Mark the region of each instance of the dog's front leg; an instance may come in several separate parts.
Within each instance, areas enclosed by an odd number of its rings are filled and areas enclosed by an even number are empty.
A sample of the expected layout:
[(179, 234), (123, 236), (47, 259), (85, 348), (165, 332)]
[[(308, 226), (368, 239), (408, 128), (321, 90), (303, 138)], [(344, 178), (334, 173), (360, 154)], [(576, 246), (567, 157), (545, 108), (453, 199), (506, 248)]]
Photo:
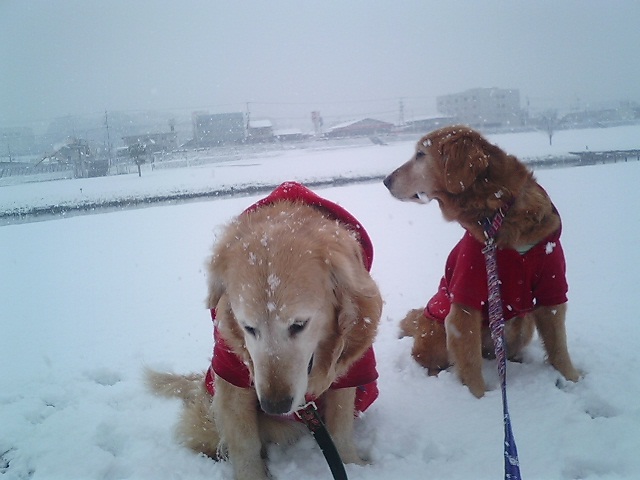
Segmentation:
[(564, 376), (567, 380), (575, 382), (579, 380), (580, 375), (573, 365), (568, 352), (566, 336), (565, 319), (567, 306), (566, 303), (554, 306), (542, 306), (537, 308), (533, 313), (537, 329), (545, 348), (548, 358), (549, 363)]
[(351, 388), (329, 389), (323, 395), (325, 403), (325, 421), (328, 430), (344, 463), (353, 463), (363, 465), (368, 463), (360, 457), (356, 449), (353, 436), (354, 420), (354, 405), (356, 394), (356, 388)]
[(222, 441), (227, 447), (230, 460), (233, 464), (235, 480), (265, 480), (269, 478), (268, 470), (261, 456), (262, 447), (258, 427), (257, 397), (254, 389), (236, 387), (216, 375), (215, 380), (216, 389), (212, 405), (214, 416)]
[(468, 387), (471, 393), (478, 398), (482, 397), (485, 392), (485, 384), (482, 374), (482, 336), (481, 332), (482, 322), (482, 315), (480, 311), (468, 308), (462, 305), (453, 303), (450, 311), (445, 320), (445, 324), (447, 339), (447, 348), (452, 358), (461, 382)]

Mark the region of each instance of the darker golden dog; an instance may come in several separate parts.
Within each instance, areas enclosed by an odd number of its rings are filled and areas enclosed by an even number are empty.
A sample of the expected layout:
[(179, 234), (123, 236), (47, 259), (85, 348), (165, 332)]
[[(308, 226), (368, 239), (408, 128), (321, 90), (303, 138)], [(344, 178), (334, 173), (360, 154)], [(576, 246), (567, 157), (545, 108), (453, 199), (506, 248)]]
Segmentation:
[(318, 403), (328, 429), (344, 463), (365, 463), (356, 450), (353, 439), (354, 412), (362, 411), (377, 397), (375, 361), (372, 346), (381, 314), (382, 302), (378, 288), (368, 271), (372, 257), (371, 245), (361, 225), (339, 207), (314, 194), (301, 185), (289, 182), (276, 189), (271, 196), (248, 209), (228, 225), (216, 243), (208, 268), (208, 305), (215, 317), (215, 345), (212, 363), (207, 373), (186, 376), (148, 371), (147, 381), (155, 393), (183, 398), (185, 407), (178, 430), (181, 438), (191, 448), (215, 458), (228, 455), (233, 465), (236, 479), (267, 479), (269, 471), (263, 459), (266, 442), (289, 443), (305, 431), (304, 426), (294, 420), (292, 414), (311, 398)]
[(523, 163), (489, 142), (477, 132), (465, 126), (450, 126), (425, 135), (417, 144), (414, 156), (384, 179), (384, 184), (396, 199), (425, 203), (436, 199), (446, 220), (458, 222), (467, 232), (449, 257), (439, 290), (424, 309), (411, 310), (401, 324), (402, 334), (414, 337), (412, 356), (433, 375), (454, 363), (460, 379), (477, 398), (483, 396), (486, 388), (481, 370), (482, 358), (493, 356), (493, 344), (488, 330), (487, 311), (487, 276), (481, 251), (485, 240), (482, 224), (500, 209), (508, 210), (496, 238), (498, 249), (498, 264), (506, 323), (505, 334), (507, 353), (510, 359), (518, 361), (523, 347), (529, 343), (536, 328), (542, 340), (550, 363), (568, 380), (577, 381), (580, 375), (573, 365), (567, 349), (565, 325), (566, 297), (565, 262), (560, 242), (561, 220), (549, 197)]

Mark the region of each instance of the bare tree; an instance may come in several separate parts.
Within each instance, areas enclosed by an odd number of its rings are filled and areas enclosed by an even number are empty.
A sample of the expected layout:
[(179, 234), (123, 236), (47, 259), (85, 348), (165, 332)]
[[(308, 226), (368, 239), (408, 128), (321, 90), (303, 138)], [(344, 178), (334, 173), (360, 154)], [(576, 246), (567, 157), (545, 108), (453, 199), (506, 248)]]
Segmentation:
[(129, 145), (128, 150), (129, 156), (133, 159), (137, 166), (138, 170), (139, 177), (141, 177), (141, 165), (146, 162), (146, 146), (140, 143), (135, 143), (137, 144)]
[(556, 110), (548, 110), (542, 114), (541, 119), (541, 126), (546, 132), (549, 138), (549, 145), (552, 145), (552, 138), (556, 130), (559, 125), (558, 114)]

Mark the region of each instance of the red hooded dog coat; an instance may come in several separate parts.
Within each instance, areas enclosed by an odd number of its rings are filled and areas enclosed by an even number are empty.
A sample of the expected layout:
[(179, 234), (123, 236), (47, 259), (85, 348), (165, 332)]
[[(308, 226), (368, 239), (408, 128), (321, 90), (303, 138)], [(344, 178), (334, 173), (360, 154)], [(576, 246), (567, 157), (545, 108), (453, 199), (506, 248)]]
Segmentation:
[[(523, 254), (513, 249), (497, 249), (497, 263), (504, 317), (507, 320), (526, 314), (537, 306), (550, 306), (566, 303), (568, 287), (565, 275), (566, 267), (564, 255), (560, 240), (561, 229), (558, 230)], [(488, 297), (487, 276), (484, 256), (482, 252), (484, 245), (476, 239), (467, 231), (451, 252), (446, 262), (445, 273), (441, 280), (438, 291), (427, 304), (424, 313), (426, 317), (443, 323), (450, 310), (452, 301), (482, 311), (484, 319), (488, 322)]]
[[(246, 209), (242, 214), (248, 214), (265, 205), (269, 205), (282, 200), (302, 201), (317, 208), (330, 218), (337, 220), (356, 233), (362, 247), (365, 267), (370, 270), (373, 259), (373, 245), (367, 233), (361, 224), (348, 212), (340, 206), (317, 195), (302, 185), (294, 182), (285, 182), (278, 187), (268, 196)], [(214, 349), (211, 364), (206, 374), (205, 383), (207, 389), (212, 396), (215, 390), (214, 379), (214, 373), (233, 385), (242, 388), (249, 388), (252, 384), (248, 368), (228, 346), (219, 333), (216, 322), (215, 310), (211, 309), (211, 314), (214, 324)], [(373, 347), (370, 347), (359, 360), (352, 365), (346, 374), (336, 380), (330, 387), (334, 389), (352, 387), (356, 387), (356, 398), (354, 408), (355, 413), (364, 412), (378, 396), (377, 381), (378, 375)]]

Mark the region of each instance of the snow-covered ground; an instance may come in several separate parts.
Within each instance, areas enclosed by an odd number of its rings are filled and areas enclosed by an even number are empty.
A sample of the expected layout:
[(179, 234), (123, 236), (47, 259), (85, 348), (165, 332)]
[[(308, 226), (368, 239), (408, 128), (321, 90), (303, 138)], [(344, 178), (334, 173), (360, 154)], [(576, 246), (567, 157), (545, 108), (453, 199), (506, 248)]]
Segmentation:
[[(252, 196), (169, 205), (0, 227), (0, 471), (3, 479), (230, 479), (231, 466), (194, 455), (175, 441), (173, 433), (180, 402), (156, 398), (145, 391), (140, 377), (144, 366), (183, 372), (205, 369), (211, 352), (211, 323), (204, 306), (205, 276), (203, 265), (219, 227), (260, 197)], [(568, 264), (570, 306), (567, 325), (570, 353), (585, 377), (578, 384), (568, 384), (546, 363), (538, 340), (528, 349), (524, 364), (508, 364), (509, 403), (524, 479), (640, 479), (640, 357), (638, 353), (640, 297), (637, 293), (640, 231), (640, 161), (623, 163), (537, 171), (537, 175), (564, 217), (563, 241)], [(410, 357), (411, 339), (397, 340), (397, 322), (411, 308), (422, 306), (436, 289), (448, 252), (463, 233), (458, 225), (444, 223), (436, 204), (422, 206), (396, 202), (379, 182), (316, 190), (346, 208), (364, 224), (375, 244), (374, 274), (386, 301), (376, 347), (380, 377), (380, 398), (357, 424), (357, 444), (374, 460), (370, 466), (346, 466), (350, 479), (502, 479), (502, 407), (495, 363), (486, 361), (484, 374), (494, 389), (478, 401), (448, 371), (431, 378)], [(103, 200), (120, 195), (141, 196), (173, 189), (196, 189), (204, 186), (276, 183), (291, 179), (311, 181), (330, 176), (384, 174), (409, 158), (413, 144), (407, 143), (327, 151), (308, 151), (183, 170), (157, 170), (139, 178), (135, 175), (0, 187), (0, 211), (45, 202), (72, 202), (90, 195)], [(492, 140), (519, 156), (537, 157), (569, 151), (640, 148), (637, 126), (616, 129), (557, 132), (552, 149), (543, 134), (493, 135)], [(277, 479), (330, 478), (328, 467), (310, 436), (290, 447), (272, 447), (269, 451), (271, 471)]]

